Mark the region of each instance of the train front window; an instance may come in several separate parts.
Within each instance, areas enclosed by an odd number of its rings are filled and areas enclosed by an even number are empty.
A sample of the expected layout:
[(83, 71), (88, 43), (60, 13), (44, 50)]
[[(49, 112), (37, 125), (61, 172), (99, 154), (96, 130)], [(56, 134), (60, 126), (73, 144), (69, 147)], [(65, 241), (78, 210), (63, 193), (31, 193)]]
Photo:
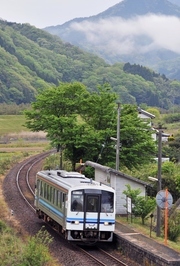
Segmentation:
[(83, 192), (81, 191), (73, 191), (71, 194), (71, 211), (83, 211)]
[(101, 206), (101, 212), (108, 213), (112, 213), (114, 209), (114, 194), (111, 192), (106, 191), (102, 191)]
[(99, 197), (97, 196), (92, 195), (88, 195), (87, 200), (86, 211), (89, 212), (98, 212), (98, 207)]

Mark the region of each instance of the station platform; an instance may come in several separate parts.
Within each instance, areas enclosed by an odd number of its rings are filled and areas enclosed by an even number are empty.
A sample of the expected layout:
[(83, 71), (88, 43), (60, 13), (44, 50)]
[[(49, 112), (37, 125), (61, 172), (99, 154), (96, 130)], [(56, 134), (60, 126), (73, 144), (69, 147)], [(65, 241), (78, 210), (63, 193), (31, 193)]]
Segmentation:
[(137, 263), (142, 266), (180, 266), (180, 246), (179, 248), (179, 252), (172, 249), (168, 247), (168, 245), (161, 244), (151, 238), (144, 235), (117, 221), (115, 227), (115, 232), (114, 237), (116, 241), (119, 248), (123, 253), (125, 255)]

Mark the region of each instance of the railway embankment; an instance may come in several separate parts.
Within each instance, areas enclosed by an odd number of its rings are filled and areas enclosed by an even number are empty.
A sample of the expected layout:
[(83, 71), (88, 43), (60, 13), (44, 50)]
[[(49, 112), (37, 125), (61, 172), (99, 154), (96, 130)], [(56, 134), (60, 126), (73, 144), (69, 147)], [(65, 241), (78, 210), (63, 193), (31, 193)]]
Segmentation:
[(116, 222), (116, 227), (114, 237), (115, 240), (118, 248), (126, 256), (143, 266), (180, 266), (180, 253), (172, 249), (165, 245), (161, 244), (150, 238), (129, 228), (123, 224)]

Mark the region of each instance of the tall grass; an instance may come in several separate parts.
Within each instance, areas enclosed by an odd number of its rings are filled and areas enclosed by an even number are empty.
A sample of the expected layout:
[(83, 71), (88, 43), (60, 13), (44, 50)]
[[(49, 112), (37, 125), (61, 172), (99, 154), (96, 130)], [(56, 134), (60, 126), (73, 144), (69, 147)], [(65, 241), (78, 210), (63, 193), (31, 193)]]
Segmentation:
[(59, 265), (51, 256), (49, 250), (49, 246), (52, 241), (52, 239), (47, 231), (42, 228), (35, 236), (29, 237), (24, 241), (17, 237), (15, 232), (10, 228), (2, 221), (0, 219), (0, 246), (1, 244), (0, 253), (0, 266), (27, 266), (31, 265), (42, 266), (55, 266)]

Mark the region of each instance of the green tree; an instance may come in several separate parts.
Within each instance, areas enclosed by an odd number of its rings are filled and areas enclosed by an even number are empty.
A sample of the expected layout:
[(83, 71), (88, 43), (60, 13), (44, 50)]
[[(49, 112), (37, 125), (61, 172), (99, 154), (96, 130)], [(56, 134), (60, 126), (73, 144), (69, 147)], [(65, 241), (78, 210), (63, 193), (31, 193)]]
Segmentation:
[(123, 191), (123, 195), (124, 194), (131, 199), (133, 206), (132, 212), (135, 216), (136, 217), (141, 217), (142, 221), (142, 224), (146, 223), (145, 222), (145, 220), (149, 213), (155, 208), (156, 204), (156, 203), (155, 199), (148, 196), (145, 197), (138, 195), (142, 192), (140, 191), (142, 190), (138, 189), (133, 190), (130, 185), (127, 185), (127, 190)]
[(136, 216), (140, 216), (142, 220), (142, 224), (144, 225), (145, 224), (145, 220), (150, 213), (151, 212), (153, 211), (156, 205), (156, 203), (155, 199), (148, 196), (144, 197), (140, 196), (139, 195), (136, 199), (135, 205), (133, 209), (133, 214)]
[(139, 168), (139, 166), (147, 163), (152, 160), (157, 148), (151, 136), (152, 132), (149, 124), (142, 119), (138, 117), (137, 107), (132, 105), (124, 105), (121, 112), (120, 127), (121, 128), (120, 133), (121, 146), (122, 146), (120, 153), (120, 160), (121, 164), (125, 166), (129, 169), (133, 168)]
[[(77, 156), (76, 150), (69, 146), (71, 142), (72, 144), (72, 139), (76, 138), (73, 142), (75, 147), (76, 143), (75, 141), (77, 137), (76, 131), (78, 131), (83, 127), (79, 121), (78, 123), (78, 118), (79, 106), (81, 101), (80, 99), (88, 96), (88, 92), (82, 84), (76, 82), (71, 84), (69, 83), (62, 83), (57, 87), (48, 88), (38, 95), (36, 101), (32, 105), (32, 110), (24, 111), (27, 119), (26, 126), (33, 131), (43, 131), (47, 132), (47, 136), (51, 141), (53, 146), (57, 147), (57, 149), (62, 151), (65, 147), (71, 149), (71, 152), (75, 152), (69, 158), (72, 163), (72, 167), (74, 170), (75, 163), (74, 158), (78, 159)], [(70, 150), (69, 152), (66, 154), (70, 154)]]
[[(114, 147), (114, 143), (110, 138), (116, 136), (117, 128), (117, 105), (115, 101), (117, 97), (108, 84), (104, 84), (103, 86), (99, 86), (95, 93), (89, 93), (83, 84), (75, 82), (73, 83), (61, 83), (58, 87), (48, 88), (38, 95), (36, 100), (32, 105), (32, 110), (25, 112), (27, 120), (26, 126), (34, 131), (38, 131), (42, 130), (46, 132), (53, 145), (60, 150), (64, 149), (64, 155), (71, 161), (73, 170), (78, 159), (97, 161), (108, 166), (115, 167), (115, 159), (116, 155)], [(121, 138), (122, 148), (120, 158), (121, 164), (131, 168), (132, 166), (136, 167), (150, 160), (154, 154), (155, 150), (155, 144), (151, 137), (150, 127), (138, 117), (136, 106), (125, 105), (122, 110), (121, 125)]]

